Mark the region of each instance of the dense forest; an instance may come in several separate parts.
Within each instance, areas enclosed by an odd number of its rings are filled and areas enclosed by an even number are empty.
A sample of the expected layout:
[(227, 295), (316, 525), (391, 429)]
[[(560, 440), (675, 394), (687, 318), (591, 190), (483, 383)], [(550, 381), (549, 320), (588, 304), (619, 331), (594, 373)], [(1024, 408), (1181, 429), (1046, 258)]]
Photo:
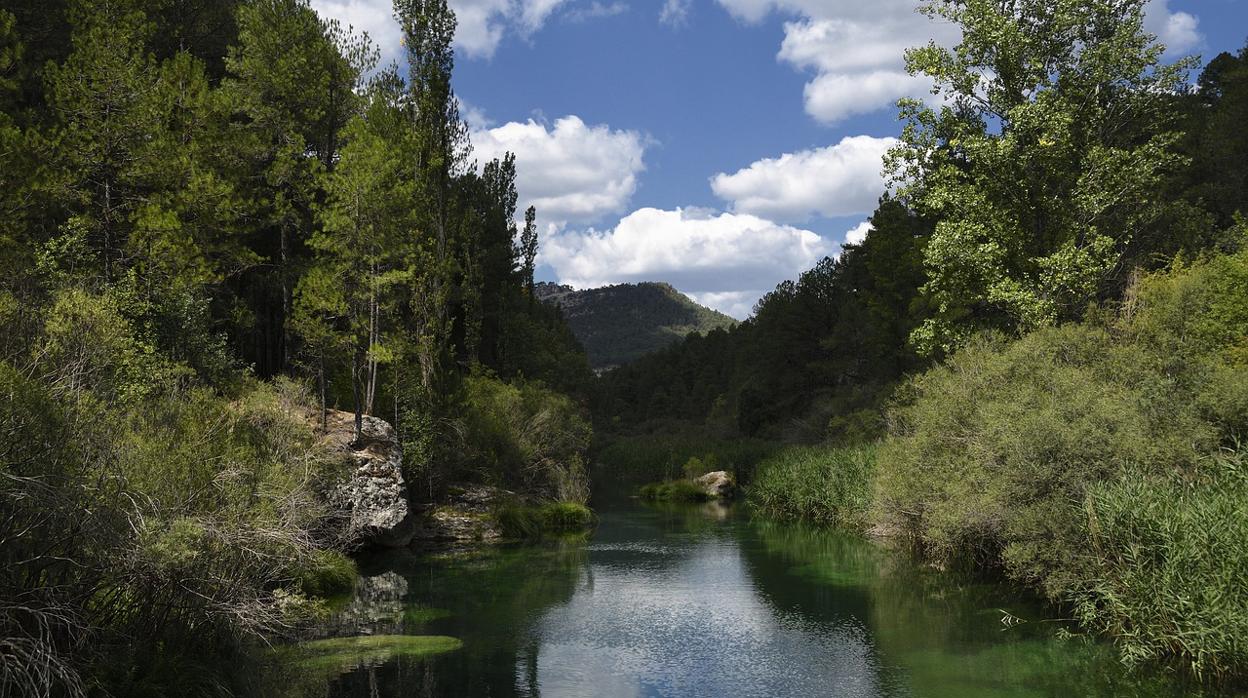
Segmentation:
[(328, 524), (336, 516), (325, 496), (336, 466), (314, 448), (316, 405), (354, 412), (357, 439), (364, 414), (389, 419), (397, 430), (412, 498), (436, 499), (449, 481), (489, 482), (545, 499), (583, 502), (588, 493), (582, 456), (590, 432), (575, 398), (592, 380), (584, 354), (557, 312), (535, 301), (536, 213), (530, 208), (518, 230), (515, 158), (476, 163), (451, 85), (455, 18), (444, 0), (399, 0), (394, 8), (404, 34), (407, 72), (381, 65), (369, 40), (317, 15), (304, 0), (16, 0), (0, 11), (0, 403), (0, 695), (185, 695), (224, 683), (204, 672), (203, 657), (228, 660), (247, 637), (282, 635), (325, 611), (317, 597), (324, 580), (350, 566)]
[(1236, 679), (1248, 673), (1248, 595), (1244, 472), (1248, 458), (1248, 313), (1248, 133), (1248, 50), (1217, 56), (1191, 81), (1195, 60), (1164, 63), (1163, 48), (1143, 28), (1142, 2), (1031, 2), (929, 2), (925, 12), (961, 27), (962, 43), (951, 49), (932, 44), (907, 51), (908, 70), (934, 80), (941, 104), (901, 101), (902, 137), (883, 162), (894, 190), (879, 201), (867, 237), (760, 299), (749, 321), (697, 336), (602, 376), (593, 404), (604, 466), (645, 480), (727, 467), (746, 483), (756, 511), (907, 539), (937, 565), (993, 572), (1043, 593), (1090, 630), (1115, 637), (1126, 662), (1172, 661), (1204, 679)]

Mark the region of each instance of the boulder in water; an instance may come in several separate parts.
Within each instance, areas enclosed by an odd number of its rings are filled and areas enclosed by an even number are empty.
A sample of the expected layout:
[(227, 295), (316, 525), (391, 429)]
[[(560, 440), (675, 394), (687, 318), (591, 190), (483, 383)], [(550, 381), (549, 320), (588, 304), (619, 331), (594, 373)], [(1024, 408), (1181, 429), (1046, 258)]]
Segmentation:
[(731, 474), (722, 470), (707, 473), (695, 479), (695, 483), (704, 490), (708, 497), (720, 499), (730, 498), (734, 495), (736, 488), (735, 480)]

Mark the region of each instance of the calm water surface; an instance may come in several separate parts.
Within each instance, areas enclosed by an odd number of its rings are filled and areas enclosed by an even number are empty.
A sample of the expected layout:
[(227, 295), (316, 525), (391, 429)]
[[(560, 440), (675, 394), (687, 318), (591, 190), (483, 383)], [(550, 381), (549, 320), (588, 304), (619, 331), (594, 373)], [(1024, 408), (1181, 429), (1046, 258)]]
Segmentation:
[(917, 697), (1162, 696), (1196, 695), (1164, 675), (1128, 675), (1105, 646), (1061, 637), (1062, 623), (1046, 619), (1044, 609), (1002, 585), (976, 583), (916, 566), (906, 556), (860, 538), (752, 520), (746, 512), (717, 505), (657, 508), (628, 503), (601, 512), (601, 522), (591, 539), (456, 555), (391, 554), (364, 562), (361, 589), (337, 621), (343, 633), (445, 634), (463, 640), (463, 649), (433, 658), (376, 660), (288, 683), (291, 694), (326, 696), (913, 696)]

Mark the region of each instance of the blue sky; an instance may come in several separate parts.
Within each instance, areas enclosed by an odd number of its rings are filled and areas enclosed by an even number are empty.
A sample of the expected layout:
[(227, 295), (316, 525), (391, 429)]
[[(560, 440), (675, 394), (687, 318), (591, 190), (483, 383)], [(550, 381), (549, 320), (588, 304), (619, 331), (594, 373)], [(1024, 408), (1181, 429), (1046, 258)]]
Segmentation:
[[(646, 280), (666, 280), (699, 301), (743, 318), (760, 295), (836, 251), (841, 242), (866, 234), (864, 222), (882, 189), (879, 158), (900, 128), (893, 105), (899, 96), (922, 94), (924, 87), (902, 71), (901, 50), (930, 39), (953, 44), (957, 32), (914, 13), (915, 0), (450, 0), (459, 17), (455, 82), (480, 160), (516, 152), (521, 206), (536, 205), (543, 235), (539, 277), (583, 287)], [(1150, 0), (1147, 26), (1171, 47), (1169, 58), (1238, 50), (1248, 37), (1248, 0)], [(400, 53), (389, 0), (311, 0), (318, 11), (369, 32), (387, 58)]]

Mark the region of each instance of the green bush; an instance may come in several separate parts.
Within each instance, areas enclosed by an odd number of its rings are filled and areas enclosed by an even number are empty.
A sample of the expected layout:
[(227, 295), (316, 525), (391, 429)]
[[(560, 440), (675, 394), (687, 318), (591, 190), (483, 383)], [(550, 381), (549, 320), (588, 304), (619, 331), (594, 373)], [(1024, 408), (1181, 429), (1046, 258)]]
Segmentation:
[(1245, 488), (1236, 468), (1209, 466), (1248, 432), (1248, 272), (1248, 254), (1240, 253), (1145, 278), (1130, 289), (1120, 310), (1080, 324), (1040, 330), (1015, 341), (983, 336), (903, 387), (889, 416), (890, 434), (878, 456), (875, 515), (913, 535), (932, 556), (946, 562), (970, 561), (1001, 567), (1009, 577), (1037, 587), (1054, 600), (1074, 603), (1084, 624), (1116, 635), (1128, 661), (1177, 656), (1202, 675), (1248, 671), (1248, 656), (1242, 646), (1248, 609), (1245, 557), (1248, 511), (1242, 505)]
[(675, 434), (653, 434), (617, 437), (600, 448), (595, 455), (595, 461), (598, 465), (598, 474), (618, 481), (634, 484), (674, 479), (682, 475), (693, 476), (686, 471), (687, 466), (702, 470), (697, 476), (713, 470), (725, 470), (731, 472), (738, 482), (747, 482), (756, 464), (778, 448), (776, 443), (752, 438), (723, 439), (696, 433), (679, 433)]
[(785, 448), (760, 463), (748, 494), (748, 501), (757, 511), (774, 518), (807, 520), (818, 523), (854, 528), (865, 528), (872, 495), (876, 450), (874, 446), (845, 447), (807, 446)]
[(460, 469), (463, 476), (495, 485), (517, 489), (541, 498), (582, 503), (589, 499), (589, 486), (584, 464), (584, 453), (588, 448), (592, 431), (580, 408), (568, 397), (548, 389), (538, 382), (517, 379), (507, 383), (485, 372), (478, 372), (466, 379), (463, 390), (464, 450)]
[(697, 502), (708, 501), (710, 497), (705, 490), (690, 480), (673, 480), (643, 485), (638, 491), (638, 496), (643, 499), (657, 501), (680, 502)]

